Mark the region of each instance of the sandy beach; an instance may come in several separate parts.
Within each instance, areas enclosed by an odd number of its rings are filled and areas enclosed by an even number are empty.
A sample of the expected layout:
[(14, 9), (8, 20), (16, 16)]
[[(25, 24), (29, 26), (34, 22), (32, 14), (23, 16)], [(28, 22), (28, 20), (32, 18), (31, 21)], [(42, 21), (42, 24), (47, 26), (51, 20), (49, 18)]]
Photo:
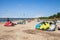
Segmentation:
[[(56, 31), (48, 31), (36, 30), (35, 27), (36, 24), (40, 22), (31, 21), (33, 22), (31, 22), (24, 24), (18, 24), (14, 26), (8, 27), (3, 26), (4, 24), (5, 23), (0, 23), (0, 40), (60, 40), (60, 31), (56, 29)], [(60, 23), (57, 23), (57, 27), (59, 27), (60, 25)]]

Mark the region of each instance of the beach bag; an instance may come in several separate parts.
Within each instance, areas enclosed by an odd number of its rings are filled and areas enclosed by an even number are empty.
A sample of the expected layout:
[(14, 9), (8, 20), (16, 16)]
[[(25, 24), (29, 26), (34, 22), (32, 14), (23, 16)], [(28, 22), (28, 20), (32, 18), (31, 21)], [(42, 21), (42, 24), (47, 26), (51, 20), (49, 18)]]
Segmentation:
[(47, 30), (51, 31), (55, 30), (56, 26), (53, 24), (51, 24), (50, 28)]
[(40, 23), (36, 25), (36, 29), (39, 29), (41, 25)]

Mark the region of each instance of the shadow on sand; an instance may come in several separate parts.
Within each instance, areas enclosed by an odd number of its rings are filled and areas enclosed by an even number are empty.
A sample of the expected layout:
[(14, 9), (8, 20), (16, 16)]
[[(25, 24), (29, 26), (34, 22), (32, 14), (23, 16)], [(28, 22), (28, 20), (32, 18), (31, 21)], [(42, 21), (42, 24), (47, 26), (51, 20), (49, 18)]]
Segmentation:
[(30, 30), (24, 30), (22, 31), (28, 34), (36, 34), (34, 35), (42, 34), (43, 36), (46, 35), (44, 36), (48, 35), (47, 36), (59, 37), (60, 37), (60, 33), (58, 33), (54, 31), (46, 31), (38, 30), (34, 30), (28, 29)]

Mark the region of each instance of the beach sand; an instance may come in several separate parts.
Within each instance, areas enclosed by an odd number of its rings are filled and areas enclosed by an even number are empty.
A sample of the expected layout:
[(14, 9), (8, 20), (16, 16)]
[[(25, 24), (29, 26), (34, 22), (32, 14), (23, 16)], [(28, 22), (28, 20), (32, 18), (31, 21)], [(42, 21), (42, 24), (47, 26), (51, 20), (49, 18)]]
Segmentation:
[[(31, 21), (33, 22), (31, 22), (24, 24), (18, 24), (14, 26), (8, 27), (3, 26), (4, 24), (5, 23), (0, 23), (0, 40), (60, 40), (60, 31), (56, 30), (57, 31), (48, 31), (36, 30), (35, 27), (36, 24), (40, 22)], [(60, 23), (57, 23), (57, 27), (59, 27), (60, 25)]]

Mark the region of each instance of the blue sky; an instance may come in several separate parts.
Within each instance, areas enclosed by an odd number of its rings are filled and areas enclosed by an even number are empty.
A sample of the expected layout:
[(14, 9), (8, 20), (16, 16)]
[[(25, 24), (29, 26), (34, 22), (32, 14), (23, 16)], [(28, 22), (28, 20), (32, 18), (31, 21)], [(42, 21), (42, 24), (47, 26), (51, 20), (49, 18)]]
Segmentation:
[(49, 16), (55, 14), (58, 12), (60, 12), (60, 0), (0, 0), (0, 18), (3, 17), (13, 17), (22, 18), (26, 18), (30, 17), (28, 18), (35, 17), (41, 17), (42, 15), (42, 17), (46, 16), (44, 17)]

